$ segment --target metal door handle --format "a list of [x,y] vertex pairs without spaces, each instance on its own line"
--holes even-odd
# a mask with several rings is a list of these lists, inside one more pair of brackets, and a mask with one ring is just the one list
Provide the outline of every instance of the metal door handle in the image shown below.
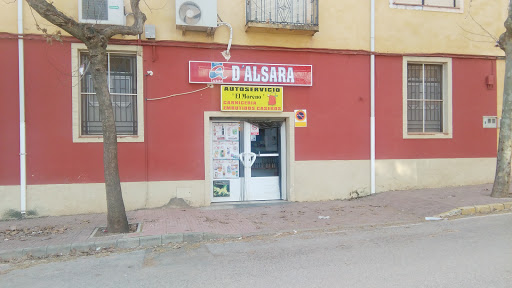
[[239,158],[244,166],[245,167],[251,167],[254,163],[256,159],[257,155],[255,153],[251,152],[244,152],[239,154]]

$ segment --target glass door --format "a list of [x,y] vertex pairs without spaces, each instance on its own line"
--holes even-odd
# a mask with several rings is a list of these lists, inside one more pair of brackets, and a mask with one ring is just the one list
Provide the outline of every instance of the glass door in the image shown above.
[[212,202],[240,201],[271,200],[283,199],[281,193],[281,189],[284,182],[283,178],[284,148],[282,144],[285,123],[276,121],[212,121],[211,128],[212,140],[211,144],[212,170]]
[[248,200],[272,200],[281,199],[280,179],[281,173],[281,164],[280,149],[281,151],[280,130],[281,122],[264,122],[254,122],[250,123],[250,151],[255,154],[255,160],[250,170],[251,175],[247,197]]

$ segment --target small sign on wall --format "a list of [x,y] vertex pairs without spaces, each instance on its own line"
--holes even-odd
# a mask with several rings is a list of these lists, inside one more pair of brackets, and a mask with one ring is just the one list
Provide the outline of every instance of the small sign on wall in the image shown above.
[[294,110],[295,114],[295,127],[307,127],[307,113],[305,109],[301,109],[303,110]]

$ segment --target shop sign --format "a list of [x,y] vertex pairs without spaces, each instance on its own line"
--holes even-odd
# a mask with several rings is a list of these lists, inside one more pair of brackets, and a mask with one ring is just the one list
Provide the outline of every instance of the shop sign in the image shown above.
[[267,86],[261,86],[257,87],[253,86],[241,86],[221,85],[221,111],[244,111],[267,112],[283,112],[283,87]]
[[312,86],[312,65],[275,64],[241,63],[223,62],[189,61],[189,83],[211,83],[234,84],[257,85]]

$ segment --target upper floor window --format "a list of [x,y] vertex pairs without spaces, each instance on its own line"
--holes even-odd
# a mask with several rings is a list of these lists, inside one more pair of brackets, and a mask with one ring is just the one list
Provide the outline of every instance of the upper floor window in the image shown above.
[[246,0],[246,30],[263,30],[267,28],[282,30],[292,30],[296,33],[302,31],[306,34],[313,34],[318,31],[318,0]]
[[390,6],[393,8],[397,8],[419,10],[431,11],[452,12],[463,12],[462,9],[464,4],[464,0],[390,0]]

